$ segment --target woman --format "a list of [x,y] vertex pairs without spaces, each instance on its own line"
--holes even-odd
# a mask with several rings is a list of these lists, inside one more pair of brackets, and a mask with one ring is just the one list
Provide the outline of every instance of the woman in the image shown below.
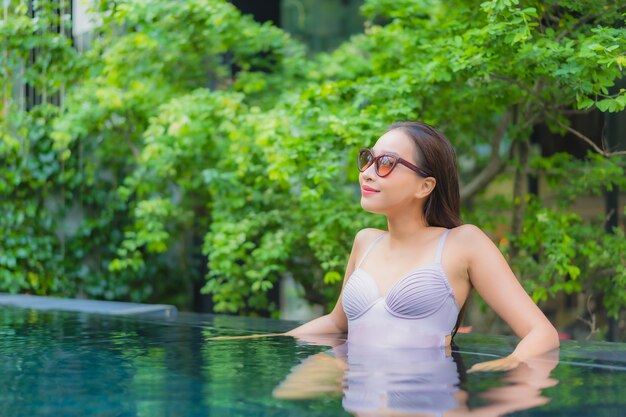
[[405,122],[392,125],[378,140],[373,148],[360,150],[358,161],[362,207],[369,212],[386,215],[388,230],[364,229],[356,235],[346,270],[341,296],[332,312],[285,333],[292,336],[328,333],[348,333],[348,343],[404,347],[433,347],[448,346],[459,325],[462,311],[471,288],[475,288],[482,297],[521,339],[515,350],[507,357],[475,365],[470,371],[513,369],[519,362],[559,347],[558,332],[522,288],[499,250],[481,230],[471,225],[461,225],[459,188],[455,154],[448,140],[431,126],[420,122]]
[[361,149],[358,159],[361,204],[366,211],[387,216],[387,231],[366,228],[356,234],[346,270],[341,294],[333,311],[283,334],[296,337],[348,332],[348,345],[375,346],[395,348],[431,348],[448,347],[461,321],[463,309],[471,288],[475,288],[482,297],[521,339],[515,350],[507,357],[474,365],[470,371],[514,369],[520,362],[559,347],[558,332],[522,288],[499,250],[481,230],[474,226],[461,224],[459,188],[455,154],[448,140],[431,126],[420,122],[405,122],[392,125],[378,140],[372,149]]

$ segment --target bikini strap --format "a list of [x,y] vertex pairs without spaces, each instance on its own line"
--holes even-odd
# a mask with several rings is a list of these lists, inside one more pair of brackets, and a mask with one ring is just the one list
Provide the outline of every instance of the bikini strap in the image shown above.
[[355,269],[360,267],[360,266],[364,261],[370,252],[373,248],[373,247],[388,233],[384,232],[373,241],[368,247],[361,259],[359,263],[357,264]]
[[435,259],[435,263],[440,263],[441,261],[444,246],[445,242],[447,236],[450,231],[450,229],[446,229],[446,230],[442,235],[439,240],[438,246]]

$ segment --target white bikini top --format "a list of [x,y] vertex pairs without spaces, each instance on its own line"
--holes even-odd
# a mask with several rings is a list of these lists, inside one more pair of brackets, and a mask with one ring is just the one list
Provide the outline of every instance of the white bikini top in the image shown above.
[[441,263],[441,259],[446,238],[450,230],[446,230],[440,238],[434,262],[418,267],[403,277],[384,295],[380,294],[375,279],[360,267],[369,253],[386,234],[382,234],[370,245],[343,289],[342,300],[344,311],[348,319],[348,342],[355,343],[413,347],[428,347],[445,346],[445,336],[450,335],[456,323],[459,312],[453,290]]

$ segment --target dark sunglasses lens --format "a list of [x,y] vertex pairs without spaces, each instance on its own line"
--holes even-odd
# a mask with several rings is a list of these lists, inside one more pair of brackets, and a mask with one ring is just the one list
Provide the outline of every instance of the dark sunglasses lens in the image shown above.
[[382,177],[389,175],[393,169],[396,163],[396,159],[392,156],[388,155],[384,155],[378,159],[377,164],[377,174]]
[[359,171],[363,171],[367,169],[371,163],[373,159],[373,156],[369,150],[360,150],[358,158],[357,162]]

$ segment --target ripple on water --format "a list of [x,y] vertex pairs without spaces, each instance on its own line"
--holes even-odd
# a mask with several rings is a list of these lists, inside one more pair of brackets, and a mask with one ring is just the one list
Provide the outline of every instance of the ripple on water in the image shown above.
[[[53,312],[39,312],[0,308],[0,414],[14,417],[54,415],[75,416],[169,416],[239,415],[290,416],[336,416],[366,413],[419,412],[430,413],[454,410],[460,416],[470,409],[495,416],[525,409],[524,415],[607,415],[625,406],[626,372],[609,367],[626,356],[606,352],[606,347],[598,345],[564,346],[565,363],[547,360],[504,373],[468,374],[466,370],[475,363],[493,358],[489,353],[506,354],[513,344],[507,339],[482,339],[463,335],[458,340],[462,353],[451,356],[434,352],[397,351],[349,347],[341,340],[327,337],[315,340],[297,340],[287,337],[213,341],[208,339],[217,335],[251,334],[245,325],[258,330],[262,320],[216,319],[214,315],[201,322],[160,322],[152,320]],[[277,331],[269,325],[265,332]]]

